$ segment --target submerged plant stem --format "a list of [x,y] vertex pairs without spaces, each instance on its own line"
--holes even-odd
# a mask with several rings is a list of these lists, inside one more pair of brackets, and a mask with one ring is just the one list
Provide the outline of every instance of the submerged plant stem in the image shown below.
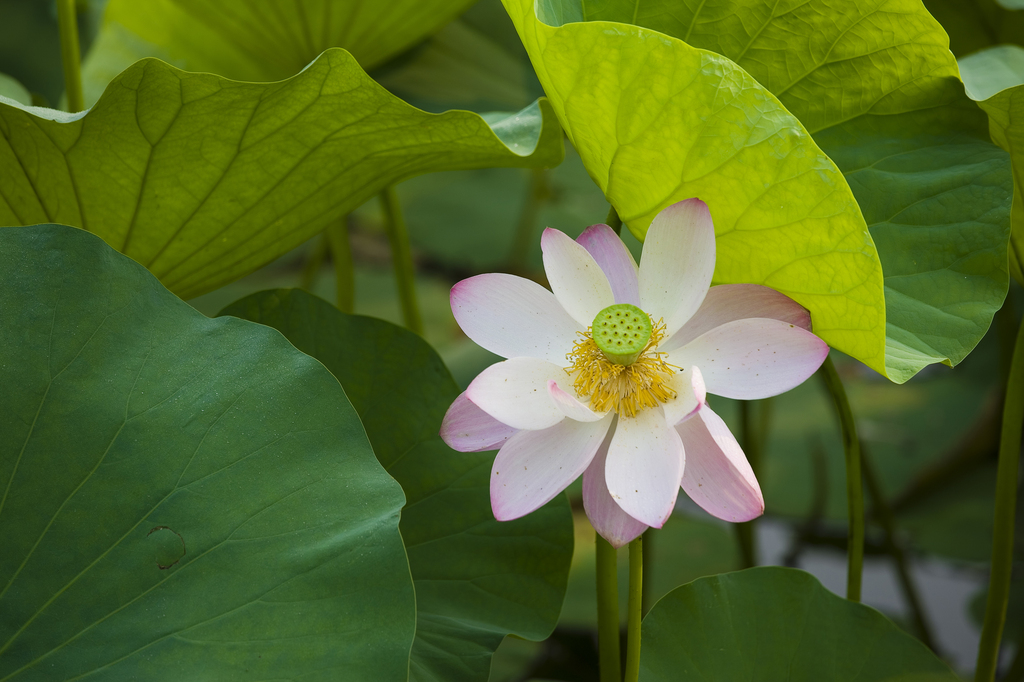
[[861,597],[865,528],[860,446],[854,419],[847,395],[830,356],[827,356],[819,372],[835,404],[840,423],[845,456],[848,509],[848,554],[847,599],[859,602]]
[[351,314],[354,310],[355,283],[354,278],[354,265],[346,216],[336,223],[328,227],[324,233],[330,249],[335,272],[336,292],[336,305],[343,312]]
[[380,196],[392,253],[392,259],[405,325],[415,333],[422,335],[423,328],[415,290],[415,271],[412,258],[408,232],[394,186],[390,186],[381,192]]
[[639,677],[641,640],[641,621],[643,570],[643,534],[629,543],[629,572],[627,618],[627,647],[625,673],[624,682],[637,682]]
[[596,534],[596,572],[600,682],[621,682],[621,662],[619,628],[617,566],[616,550],[600,534]]
[[57,8],[62,60],[68,111],[72,113],[80,112],[85,108],[81,77],[80,54],[80,46],[76,14],[75,0],[57,0]]
[[975,682],[991,682],[995,677],[1000,643],[1004,626],[1009,595],[1013,555],[1014,525],[1022,428],[1024,420],[1024,319],[1018,329],[1009,372],[1003,409],[997,473],[993,541],[990,580],[975,676]]
[[919,639],[930,649],[938,654],[934,638],[926,618],[921,600],[903,550],[897,539],[895,519],[874,469],[868,450],[863,447],[861,452],[864,479],[872,502],[873,516],[883,526],[886,549],[893,558],[902,590],[911,610],[911,615],[918,632]]
[[621,232],[623,223],[614,206],[610,206],[606,221],[616,234],[621,236]]

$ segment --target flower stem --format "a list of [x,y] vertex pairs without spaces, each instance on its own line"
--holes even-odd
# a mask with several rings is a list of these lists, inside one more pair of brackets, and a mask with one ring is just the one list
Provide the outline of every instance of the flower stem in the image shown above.
[[394,186],[390,186],[381,192],[380,197],[392,252],[392,259],[405,325],[415,333],[422,335],[423,331],[422,321],[416,299],[415,284],[415,273],[407,229]]
[[334,267],[336,284],[336,305],[343,312],[352,314],[354,307],[354,294],[355,290],[353,258],[349,236],[347,216],[328,227],[324,233],[329,246]]
[[[759,472],[760,448],[760,439],[755,432],[753,413],[755,404],[751,401],[740,401],[740,413],[742,448],[756,477]],[[735,531],[740,548],[742,568],[749,568],[757,565],[756,532],[754,521],[750,521],[735,524]]]
[[1019,460],[1024,412],[1024,320],[1022,320],[1017,333],[1006,389],[1001,430],[997,473],[993,541],[990,581],[974,682],[991,682],[995,678],[999,648],[1006,615],[1013,559],[1014,526]]
[[530,251],[534,241],[534,234],[538,219],[540,208],[549,195],[549,190],[547,182],[547,168],[533,168],[531,172],[527,194],[521,210],[513,243],[509,255],[509,270],[522,272],[526,270]]
[[629,545],[629,572],[627,618],[627,648],[624,682],[637,682],[639,677],[641,640],[642,576],[643,562],[642,535],[632,541]]
[[820,374],[835,404],[841,427],[845,455],[848,510],[848,551],[847,599],[860,602],[863,565],[865,522],[861,467],[860,444],[852,411],[843,384],[829,355],[821,367]]
[[68,111],[74,113],[81,111],[85,108],[81,77],[80,56],[80,46],[75,4],[75,0],[57,0],[58,19],[64,77]]
[[596,572],[598,619],[598,635],[600,682],[621,682],[621,665],[619,625],[617,568],[616,550],[600,535],[596,533]]
[[608,215],[605,222],[611,227],[616,234],[621,236],[621,232],[623,223],[614,206],[610,206]]

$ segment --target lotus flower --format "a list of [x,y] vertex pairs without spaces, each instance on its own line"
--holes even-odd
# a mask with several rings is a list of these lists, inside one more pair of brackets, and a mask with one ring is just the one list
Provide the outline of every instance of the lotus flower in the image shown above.
[[764,513],[763,495],[748,462],[724,421],[707,405],[707,393],[745,400],[770,397],[799,385],[819,367],[828,353],[828,345],[811,333],[809,312],[790,298],[765,286],[746,284],[710,286],[715,264],[715,234],[708,206],[696,198],[672,205],[657,215],[649,228],[639,268],[620,238],[606,225],[591,226],[576,241],[551,228],[542,233],[543,262],[552,291],[526,279],[504,274],[485,274],[460,281],[451,291],[451,308],[461,328],[475,343],[507,359],[483,370],[449,408],[440,431],[444,441],[459,452],[499,449],[490,476],[491,507],[497,520],[518,519],[545,504],[582,474],[585,511],[598,532],[618,548],[651,527],[661,527],[672,513],[680,487],[709,514],[731,521],[745,521]]

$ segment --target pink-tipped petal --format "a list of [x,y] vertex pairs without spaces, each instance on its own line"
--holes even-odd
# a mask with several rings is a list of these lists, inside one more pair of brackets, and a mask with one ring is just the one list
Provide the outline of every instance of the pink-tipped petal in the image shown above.
[[717,326],[740,319],[749,318],[770,318],[793,324],[809,331],[811,327],[810,313],[801,305],[784,294],[765,286],[754,284],[726,284],[711,287],[697,312],[674,335],[659,346],[660,350],[671,350],[682,346]]
[[677,432],[666,424],[663,410],[645,409],[633,418],[619,418],[609,449],[605,470],[606,480],[610,495],[623,510],[635,519],[649,526],[661,528],[673,510],[684,468],[684,453],[682,443]]
[[595,530],[615,548],[624,546],[644,532],[648,527],[624,512],[611,496],[605,478],[605,470],[607,453],[614,430],[613,426],[590,465],[583,474],[583,497],[584,509]]
[[599,413],[594,411],[580,401],[570,393],[564,390],[554,380],[548,380],[548,387],[549,394],[556,405],[567,417],[576,421],[591,422],[597,421],[603,418],[607,413],[607,411]]
[[441,438],[453,449],[460,452],[476,452],[497,449],[518,431],[498,421],[482,410],[471,401],[464,391],[450,406],[443,420],[440,432]]
[[639,279],[640,307],[656,320],[663,317],[667,334],[671,336],[698,310],[709,288],[715,265],[715,237],[713,223],[707,205],[698,199],[689,199],[669,206],[654,218],[646,235],[640,267]]
[[611,422],[610,416],[600,421],[587,423],[568,420],[543,431],[521,431],[509,439],[498,453],[492,468],[490,483],[491,505],[495,518],[500,521],[512,520],[528,514],[548,502],[586,470],[606,434]]
[[669,363],[681,367],[700,366],[708,392],[730,398],[747,400],[766,398],[789,390],[800,384],[815,372],[828,354],[829,348],[823,341],[811,333],[793,324],[771,319],[749,318],[723,324],[702,335],[681,348],[668,352],[667,359]]
[[638,267],[632,255],[619,236],[608,225],[598,224],[586,229],[576,240],[580,244],[591,254],[606,276],[611,287],[615,304],[631,304],[639,307]]
[[663,404],[666,422],[668,426],[673,426],[693,416],[706,402],[707,390],[700,370],[696,365],[672,375],[671,385],[677,397]]
[[541,242],[545,271],[554,295],[565,310],[584,328],[591,325],[597,313],[615,302],[608,279],[598,264],[585,248],[560,231],[548,228],[543,231]]
[[749,464],[740,447],[722,419],[705,405],[695,417],[675,427],[683,441],[687,458],[681,486],[691,499],[706,511],[716,517],[733,522],[747,521],[762,514],[764,510],[764,501],[759,485]]
[[561,365],[577,338],[577,331],[585,330],[585,325],[579,325],[562,307],[551,292],[535,282],[508,274],[494,273],[471,277],[456,284],[451,291],[451,307],[456,320],[467,336],[482,347],[505,358],[518,357],[536,357]]
[[489,366],[475,378],[466,391],[467,397],[486,413],[495,419],[515,429],[540,430],[549,428],[563,420],[565,416],[552,399],[548,390],[548,381],[565,382],[569,386],[569,377],[561,367],[545,361],[533,358],[514,358]]

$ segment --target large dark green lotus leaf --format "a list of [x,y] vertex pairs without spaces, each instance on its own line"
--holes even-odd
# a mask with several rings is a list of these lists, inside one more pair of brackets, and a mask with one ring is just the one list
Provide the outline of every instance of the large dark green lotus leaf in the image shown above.
[[0,225],[58,222],[86,228],[151,270],[171,290],[183,297],[193,297],[239,278],[297,246],[390,184],[420,173],[478,167],[558,165],[564,155],[560,129],[545,100],[514,114],[484,118],[465,111],[427,114],[390,95],[365,74],[345,50],[329,50],[301,73],[284,82],[264,84],[233,82],[208,74],[186,73],[155,60],[142,60],[117,77],[91,111],[76,116],[0,103]]
[[416,589],[417,627],[412,653],[411,679],[450,682],[487,679],[491,655],[507,633],[534,640],[547,638],[558,619],[572,557],[573,529],[567,500],[562,495],[538,511],[516,521],[499,523],[493,517],[489,501],[489,475],[494,453],[454,453],[437,435],[445,410],[460,392],[435,352],[418,336],[392,324],[372,318],[344,314],[326,302],[300,290],[275,290],[252,294],[221,312],[276,327],[298,348],[318,359],[339,378],[360,417],[380,462],[402,485],[408,500],[402,515],[401,528]]
[[[1008,281],[1005,264],[1009,219],[1011,183],[1008,159],[988,141],[985,118],[976,115],[963,91],[945,32],[917,0],[706,0],[605,0],[595,3],[572,0],[550,0],[539,7],[547,23],[606,20],[644,26],[724,56],[741,66],[794,114],[844,173],[863,212],[878,252],[885,280],[885,331],[884,374],[900,384],[930,363],[958,364],[980,340],[1005,297]],[[865,357],[832,341],[835,346],[865,362]],[[808,303],[818,331],[818,310]],[[801,238],[822,239],[821,231]],[[845,319],[859,318],[852,308]]]
[[905,681],[956,682],[959,678],[925,646],[870,607],[840,598],[827,590],[810,574],[790,568],[764,567],[699,579],[670,593],[655,605],[642,622],[641,677],[642,682],[680,682],[714,680],[746,680],[750,682],[883,682]]
[[210,320],[169,293],[148,271],[82,230],[55,225],[0,229],[0,471],[0,680],[102,680],[405,679],[415,622],[414,592],[398,527],[403,492],[378,464],[355,412],[338,383],[318,362],[297,351],[274,330],[231,318]]
[[[697,195],[709,205],[717,236],[716,281],[762,283],[785,293],[811,310],[817,335],[878,370],[885,371],[885,312],[881,263],[857,203],[841,172],[814,142],[806,129],[770,92],[730,60],[647,28],[585,19],[580,2],[572,0],[503,0],[559,119],[590,174],[634,234],[642,239],[654,215],[674,202]],[[642,5],[633,2],[628,17],[632,18]]]
[[989,129],[993,141],[1009,153],[1013,169],[1014,189],[1009,257],[1010,271],[1020,284],[1024,287],[1024,192],[1021,187],[1024,182],[1024,49],[1015,45],[1004,45],[987,49],[962,59],[960,65],[968,93],[988,115]]

